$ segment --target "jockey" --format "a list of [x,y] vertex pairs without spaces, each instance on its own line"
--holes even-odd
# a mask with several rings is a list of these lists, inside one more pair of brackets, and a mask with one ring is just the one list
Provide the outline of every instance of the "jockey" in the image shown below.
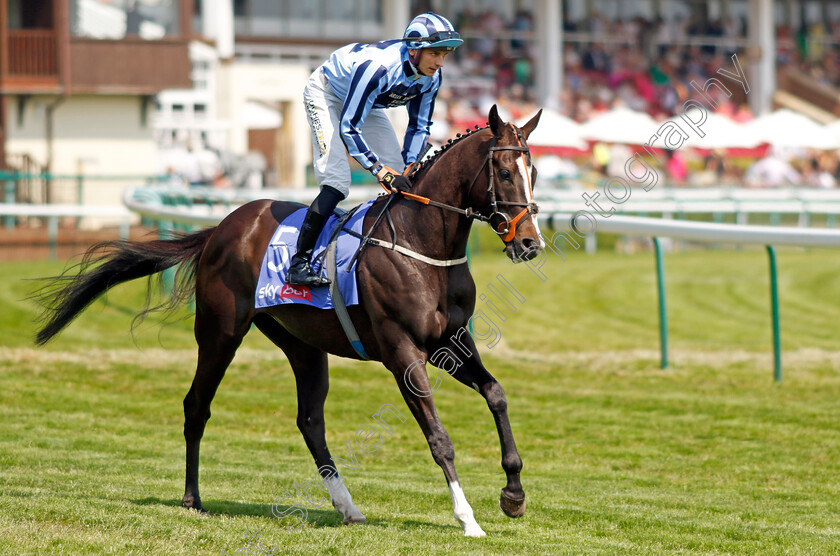
[[[286,277],[286,283],[293,285],[319,286],[331,283],[328,279],[315,273],[310,266],[311,254],[324,223],[340,201],[348,196],[351,178],[348,153],[363,167],[369,170],[388,190],[407,191],[411,185],[402,170],[418,160],[428,138],[435,98],[441,83],[444,58],[463,42],[449,21],[440,15],[429,12],[415,17],[406,29],[403,38],[370,44],[351,44],[338,49],[309,77],[304,92],[304,102],[311,131],[315,176],[321,190],[306,213],[298,239],[297,250]],[[407,105],[409,120],[402,149],[388,118],[381,109]]]

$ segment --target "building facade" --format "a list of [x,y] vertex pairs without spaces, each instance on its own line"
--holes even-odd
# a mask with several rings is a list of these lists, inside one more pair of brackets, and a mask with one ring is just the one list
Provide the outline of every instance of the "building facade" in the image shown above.
[[[156,145],[151,124],[155,95],[169,87],[191,87],[188,37],[191,32],[191,0],[0,0],[0,166],[54,175],[84,173],[99,175],[153,175]],[[121,191],[102,180],[86,188],[82,202],[93,204],[119,204]],[[57,187],[46,187],[43,202],[76,202]]]

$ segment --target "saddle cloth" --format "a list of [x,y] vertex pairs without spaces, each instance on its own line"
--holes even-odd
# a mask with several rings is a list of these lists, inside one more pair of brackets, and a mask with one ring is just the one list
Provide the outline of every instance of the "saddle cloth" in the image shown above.
[[[283,304],[298,303],[325,309],[334,308],[329,286],[311,288],[304,286],[293,286],[285,283],[285,277],[292,257],[296,252],[297,238],[306,212],[306,208],[301,208],[288,216],[279,224],[269,244],[263,259],[255,295],[255,308],[261,308]],[[337,268],[336,277],[345,306],[355,305],[359,303],[355,267],[351,272],[347,272],[348,266],[360,243],[359,238],[344,231],[349,229],[361,235],[364,218],[373,201],[373,199],[360,206],[345,223],[338,237],[336,258]],[[326,270],[322,268],[325,248],[339,219],[339,215],[333,214],[327,221],[317,240],[316,246],[313,251],[312,264],[314,270],[326,276]]]

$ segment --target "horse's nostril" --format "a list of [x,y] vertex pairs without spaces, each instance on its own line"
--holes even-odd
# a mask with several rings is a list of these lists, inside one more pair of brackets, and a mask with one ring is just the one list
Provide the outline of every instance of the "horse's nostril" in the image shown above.
[[522,243],[523,247],[527,250],[534,250],[539,248],[539,241],[534,238],[523,238]]

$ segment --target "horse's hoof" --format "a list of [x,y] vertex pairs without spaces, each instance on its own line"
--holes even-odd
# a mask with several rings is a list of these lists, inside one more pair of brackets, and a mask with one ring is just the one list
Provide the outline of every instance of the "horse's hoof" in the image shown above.
[[361,516],[349,516],[343,519],[343,525],[353,525],[366,523],[366,519],[363,515]]
[[195,511],[203,515],[209,515],[209,512],[201,506],[195,507],[183,505],[185,506],[182,506],[189,510]]
[[209,512],[203,508],[199,498],[189,498],[185,497],[182,501],[182,507],[192,510],[194,510],[202,514],[208,514]]
[[507,517],[516,518],[523,516],[525,513],[525,500],[524,496],[521,498],[513,498],[507,495],[502,491],[499,502],[500,508]]
[[470,526],[464,527],[464,536],[474,538],[482,538],[486,537],[486,534],[480,526],[477,523]]

